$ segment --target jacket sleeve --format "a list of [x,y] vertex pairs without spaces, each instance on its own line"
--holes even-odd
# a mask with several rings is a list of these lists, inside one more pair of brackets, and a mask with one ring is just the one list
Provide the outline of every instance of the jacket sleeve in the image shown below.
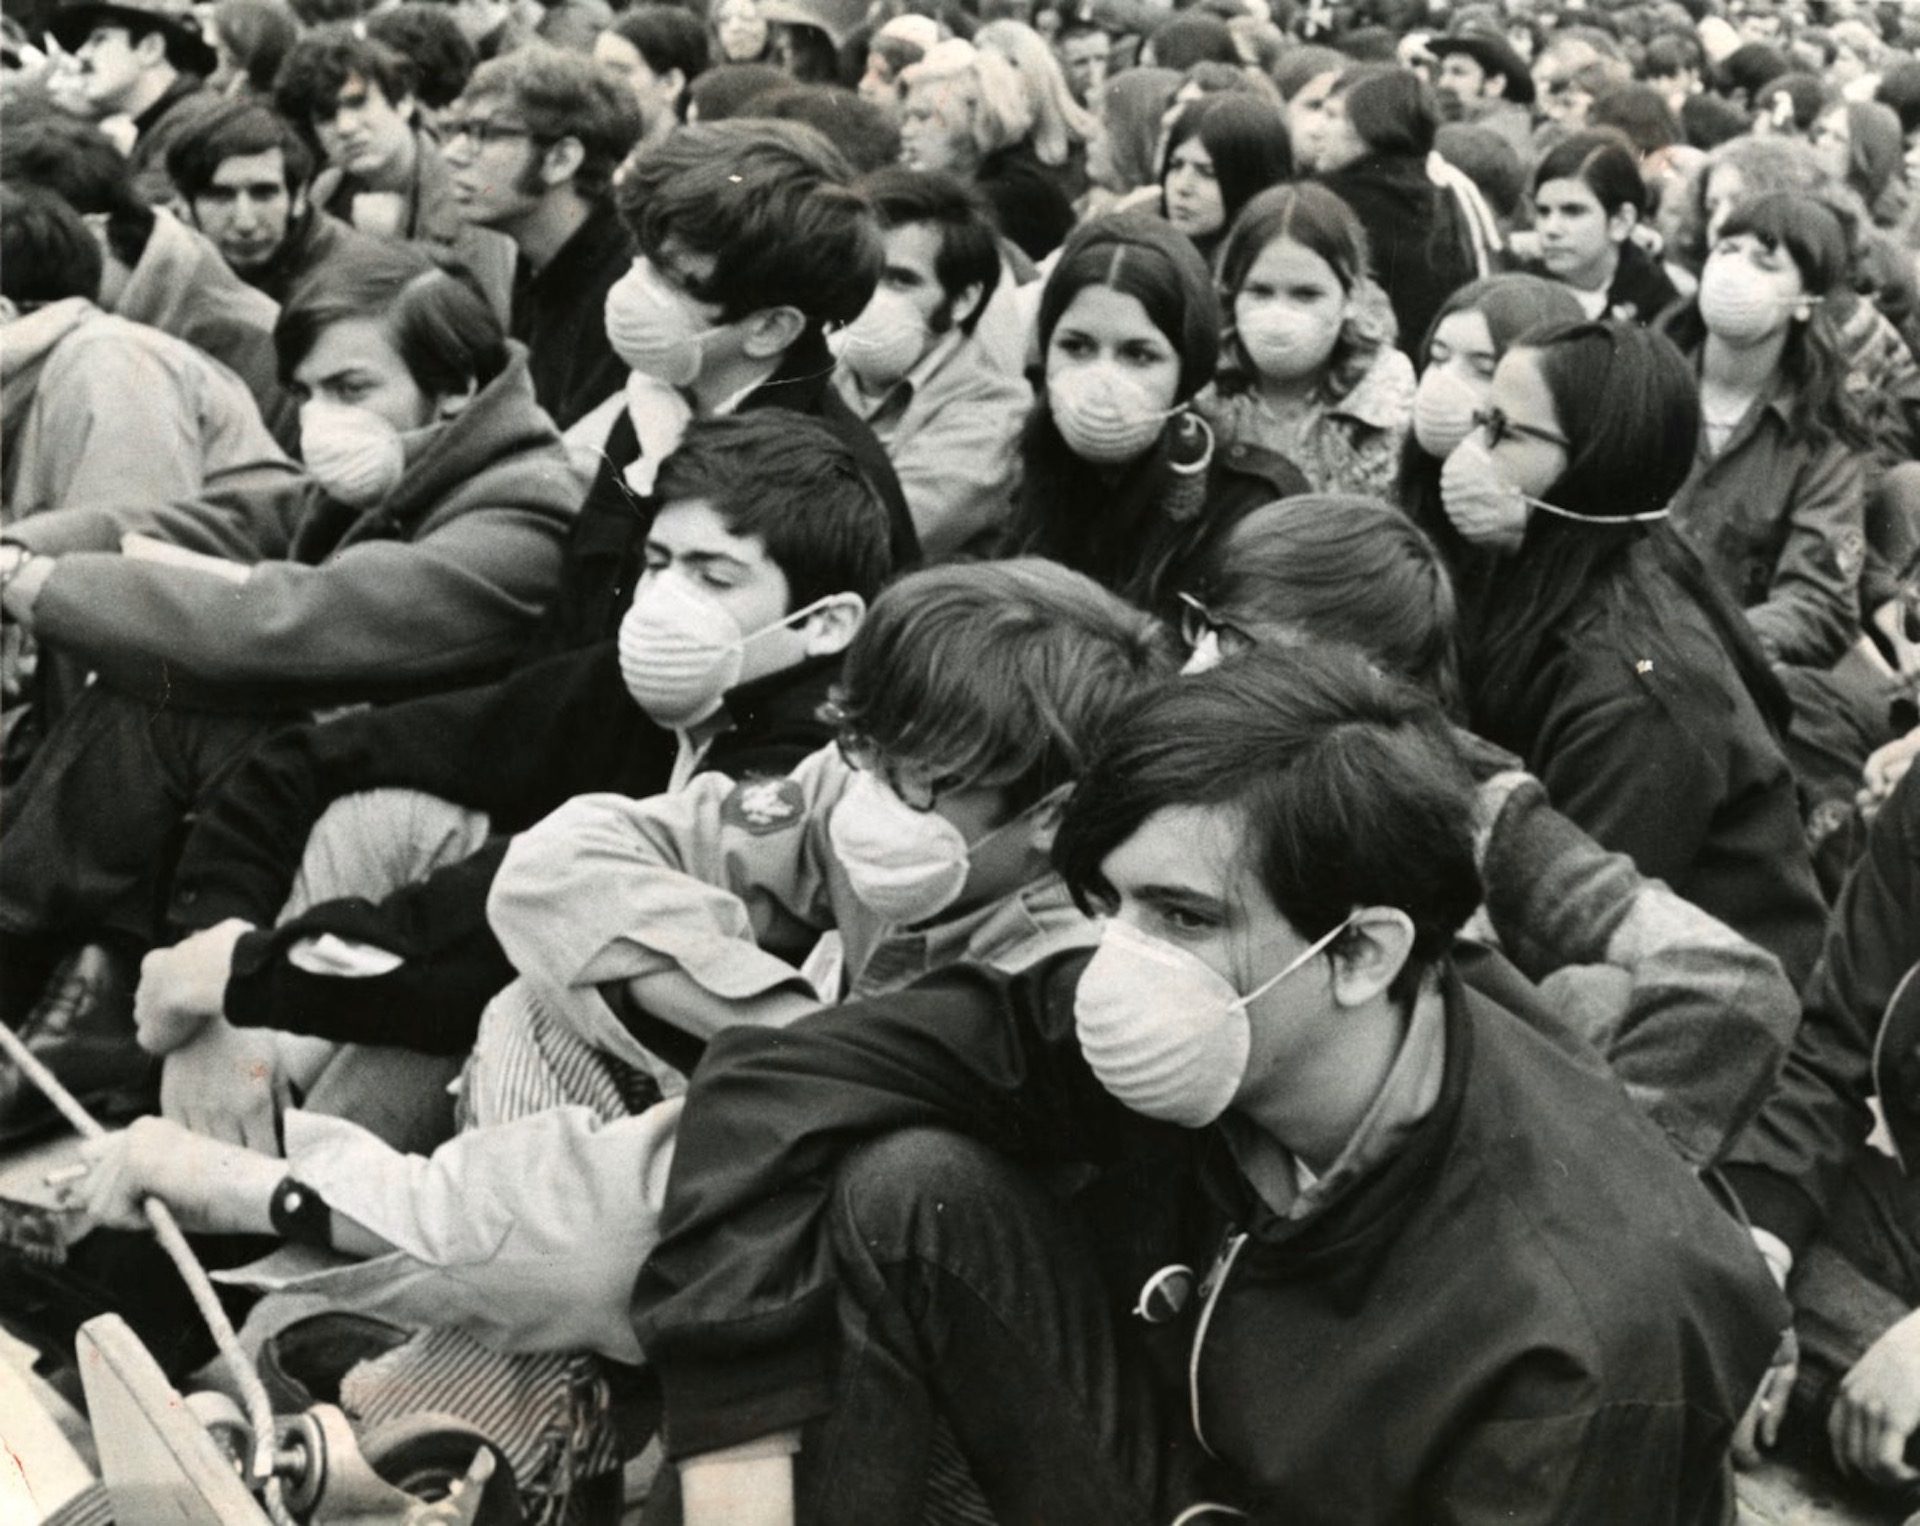
[[554,517],[526,509],[473,511],[415,542],[371,541],[350,546],[319,567],[275,559],[255,564],[245,581],[234,585],[200,572],[117,556],[62,558],[39,598],[35,630],[47,640],[85,657],[123,687],[164,694],[170,666],[207,685],[339,685],[378,689],[451,678],[512,656],[559,581],[560,527]]
[[996,529],[1009,513],[1017,468],[1015,444],[1032,406],[1032,393],[1021,381],[989,372],[983,362],[974,361],[980,372],[968,387],[956,390],[922,419],[909,437],[896,437],[889,452],[925,555],[932,561],[950,557],[982,533]]
[[676,1458],[725,1447],[803,1423],[831,1406],[838,1333],[835,1299],[838,1279],[824,1222],[835,1166],[854,1144],[904,1127],[938,1126],[964,1132],[1012,1155],[1058,1162],[1095,1159],[1121,1128],[1158,1128],[1130,1118],[1091,1077],[1073,1037],[1072,992],[1086,958],[1084,954],[1056,959],[1014,978],[959,966],[902,993],[817,1014],[782,1030],[730,1029],[717,1036],[690,1086],[656,1250],[641,1270],[634,1294],[635,1329],[666,1390],[666,1450]]
[[1735,1144],[1725,1171],[1755,1223],[1778,1236],[1798,1253],[1827,1212],[1853,1158],[1864,1145],[1871,1126],[1872,1053],[1882,1019],[1899,980],[1920,960],[1920,774],[1909,773],[1884,805],[1868,833],[1866,852],[1842,891],[1806,995],[1806,1013],[1788,1056],[1779,1085],[1751,1127]]
[[[1712,814],[1728,790],[1725,759],[1710,752],[1694,727],[1683,725],[1674,712],[1687,698],[1660,693],[1661,676],[1651,672],[1591,685],[1577,680],[1539,731],[1529,761],[1554,806],[1605,847],[1626,854],[1643,875],[1671,882],[1682,878],[1706,839]],[[1701,704],[1725,704],[1717,695],[1699,695]],[[1710,722],[1705,734],[1719,734]],[[1646,659],[1655,668],[1661,659]]]
[[1797,475],[1790,504],[1788,529],[1765,601],[1748,609],[1748,618],[1763,648],[1776,661],[1825,669],[1839,659],[1859,634],[1858,587],[1865,554],[1863,480],[1859,459],[1837,443],[1808,460]]
[[1608,852],[1549,805],[1539,781],[1512,771],[1494,777],[1480,788],[1481,854],[1487,912],[1500,945],[1527,978],[1553,991],[1556,981],[1584,967],[1605,966],[1626,976],[1625,1001],[1615,1003],[1555,1002],[1563,1014],[1580,1019],[1581,1036],[1604,1056],[1640,1106],[1659,1124],[1683,1158],[1696,1167],[1712,1163],[1754,1114],[1769,1091],[1799,1018],[1799,1001],[1778,960],[1638,870],[1626,855]]
[[515,839],[496,878],[488,907],[489,920],[514,966],[539,985],[560,989],[589,987],[677,967],[718,998],[739,1001],[803,981],[794,963],[767,948],[779,948],[797,961],[835,920],[827,896],[826,818],[844,786],[848,768],[831,746],[815,753],[784,779],[739,782],[719,772],[698,775],[679,793],[639,800],[608,794],[579,796]]
[[204,493],[200,497],[172,502],[114,499],[105,503],[57,509],[8,526],[5,538],[39,554],[66,557],[85,552],[118,552],[123,534],[142,533],[189,550],[246,564],[285,555],[312,488],[305,478],[290,474],[285,480]]
[[[270,930],[244,934],[235,948],[223,1009],[232,1023],[309,1035],[339,1042],[397,1046],[428,1053],[458,1055],[472,1048],[486,1002],[515,977],[486,920],[486,897],[508,841],[497,837],[478,853],[438,870],[377,903],[357,898],[322,903]],[[315,941],[329,938],[391,956],[387,959],[330,961],[317,950]]]

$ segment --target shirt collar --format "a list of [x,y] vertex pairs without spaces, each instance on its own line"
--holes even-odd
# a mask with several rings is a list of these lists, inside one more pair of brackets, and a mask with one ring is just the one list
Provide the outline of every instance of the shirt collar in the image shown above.
[[866,393],[854,379],[851,369],[843,365],[837,368],[846,381],[838,390],[851,409],[866,423],[889,411],[904,411],[914,396],[957,350],[967,337],[956,325],[931,346],[904,376],[876,396]]

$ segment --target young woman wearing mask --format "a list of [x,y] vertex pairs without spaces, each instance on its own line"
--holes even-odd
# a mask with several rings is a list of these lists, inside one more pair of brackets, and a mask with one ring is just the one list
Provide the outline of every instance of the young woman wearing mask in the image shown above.
[[1810,970],[1822,933],[1824,910],[1802,833],[1795,784],[1779,747],[1787,700],[1748,626],[1665,519],[1695,457],[1701,411],[1691,369],[1669,340],[1638,326],[1610,319],[1533,332],[1509,350],[1496,369],[1481,423],[1447,460],[1442,477],[1443,507],[1460,535],[1500,557],[1462,663],[1471,729],[1522,757],[1557,807],[1601,842],[1781,959],[1797,986]]
[[1422,369],[1413,402],[1412,425],[1403,448],[1395,497],[1404,511],[1434,541],[1460,590],[1462,628],[1468,628],[1482,605],[1484,588],[1498,558],[1473,546],[1454,527],[1442,507],[1440,484],[1443,462],[1474,429],[1477,415],[1485,409],[1497,364],[1521,336],[1537,328],[1569,324],[1582,318],[1577,301],[1563,284],[1525,273],[1506,273],[1468,284],[1447,300],[1424,339],[1421,350]]
[[1649,323],[1678,299],[1678,293],[1657,261],[1640,248],[1631,235],[1648,208],[1647,190],[1631,146],[1612,131],[1597,130],[1575,134],[1549,151],[1535,172],[1533,198],[1540,257],[1535,270],[1570,287],[1588,318],[1609,316]]
[[1701,382],[1701,430],[1691,475],[1673,503],[1676,527],[1691,541],[1727,596],[1746,609],[1755,635],[1773,661],[1822,668],[1831,666],[1859,636],[1859,578],[1865,554],[1861,453],[1869,442],[1846,395],[1843,363],[1820,305],[1846,275],[1846,238],[1837,217],[1810,197],[1778,192],[1743,205],[1727,218],[1703,269],[1700,293],[1667,324],[1667,331],[1690,357]]
[[1059,561],[1150,608],[1169,606],[1183,565],[1251,508],[1307,490],[1305,479],[1288,461],[1250,446],[1216,449],[1212,431],[1189,407],[1214,373],[1222,324],[1218,300],[1204,265],[1189,241],[1153,216],[1123,213],[1088,224],[1071,237],[1040,296],[1037,333],[1044,360],[1044,393],[1022,439],[1023,479],[1011,536],[1017,549]]
[[1438,107],[1431,88],[1409,71],[1361,65],[1342,75],[1327,100],[1314,154],[1319,180],[1352,208],[1365,230],[1376,277],[1392,302],[1400,348],[1411,352],[1447,295],[1479,275],[1471,232],[1456,195],[1433,180],[1427,166],[1438,125]]
[[1187,237],[1209,265],[1242,207],[1259,192],[1292,177],[1292,158],[1284,117],[1277,107],[1252,94],[1231,93],[1207,97],[1182,107],[1169,129],[1160,179],[1163,213],[1170,225]]
[[1415,384],[1412,364],[1392,343],[1392,321],[1385,297],[1368,274],[1365,236],[1352,212],[1330,190],[1312,185],[1273,188],[1252,199],[1237,219],[1222,251],[1218,280],[1227,301],[1228,335],[1220,378],[1197,404],[1223,443],[1258,445],[1292,460],[1318,493],[1389,494],[1411,418]]

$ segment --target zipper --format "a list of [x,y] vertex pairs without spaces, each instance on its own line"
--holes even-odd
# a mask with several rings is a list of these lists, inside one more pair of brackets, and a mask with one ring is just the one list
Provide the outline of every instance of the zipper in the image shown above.
[[1191,1421],[1196,1438],[1209,1456],[1218,1456],[1207,1442],[1202,1428],[1199,1371],[1202,1349],[1218,1299],[1231,1273],[1232,1268],[1249,1235],[1245,1231],[1230,1231],[1222,1249],[1202,1288],[1205,1301],[1195,1330],[1189,1365]]

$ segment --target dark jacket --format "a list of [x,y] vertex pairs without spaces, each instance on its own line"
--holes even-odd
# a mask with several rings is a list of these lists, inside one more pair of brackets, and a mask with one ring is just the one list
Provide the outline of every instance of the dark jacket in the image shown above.
[[[638,439],[627,411],[622,408],[610,431],[598,470],[569,535],[560,591],[549,609],[531,656],[541,656],[590,645],[612,636],[631,599],[643,561],[644,544],[657,506],[652,496],[639,495],[626,483],[624,472],[641,454]],[[737,412],[776,407],[814,417],[834,431],[858,457],[865,478],[887,506],[893,527],[894,568],[902,572],[919,563],[918,541],[897,477],[872,431],[849,410],[830,382],[834,361],[821,335],[810,332],[788,352],[777,372],[740,402]]]
[[512,301],[511,334],[526,344],[536,397],[563,430],[624,386],[628,370],[613,353],[605,330],[604,311],[607,292],[631,267],[634,255],[632,240],[610,201],[601,201],[543,269],[535,273],[522,256],[516,268]]
[[1618,630],[1600,593],[1583,600],[1549,638],[1520,694],[1482,701],[1475,729],[1521,755],[1559,809],[1599,841],[1779,958],[1796,989],[1805,985],[1820,944],[1826,914],[1805,842],[1794,781],[1780,748],[1703,609],[1661,569],[1650,541],[1634,548],[1635,578],[1664,612],[1663,629]]
[[[1630,238],[1622,245],[1614,276],[1607,290],[1605,317],[1648,325],[1679,301],[1679,294],[1660,263]],[[1558,279],[1538,260],[1519,261],[1517,269],[1547,279]]]
[[[779,1032],[734,1028],[718,1035],[690,1086],[658,1245],[635,1287],[636,1331],[665,1388],[667,1451],[681,1458],[803,1423],[833,1404],[838,1272],[822,1222],[837,1160],[862,1140],[910,1126],[953,1128],[1033,1163],[1085,1162],[1125,1176],[1124,1208],[1103,1265],[1118,1304],[1168,1263],[1207,1268],[1244,1232],[1210,1299],[1196,1295],[1178,1321],[1149,1329],[1113,1310],[1144,1344],[1171,1411],[1198,1410],[1224,1476],[1203,1481],[1263,1522],[1712,1522],[1730,1506],[1725,1445],[1786,1321],[1786,1309],[1743,1232],[1707,1195],[1597,1059],[1536,1005],[1523,1019],[1445,975],[1444,1075],[1438,1102],[1385,1159],[1304,1219],[1280,1221],[1255,1199],[1217,1128],[1191,1132],[1137,1118],[1104,1093],[1079,1054],[1071,1006],[1084,954],[1055,959],[1016,979],[958,968],[891,999],[821,1014]],[[1529,988],[1505,976],[1510,995],[1527,1002]]]
[[127,159],[136,190],[148,205],[168,205],[177,195],[165,162],[172,143],[196,113],[212,99],[205,91],[202,80],[196,75],[179,73],[160,96],[134,119],[135,141]]
[[1478,274],[1469,232],[1454,194],[1432,180],[1421,157],[1372,154],[1319,179],[1347,203],[1365,228],[1375,276],[1387,294],[1398,323],[1398,347],[1413,355],[1445,299]]
[[310,207],[293,222],[285,239],[269,260],[253,271],[235,271],[244,282],[282,305],[305,277],[351,249],[374,247],[378,242],[316,207]]
[[1023,141],[984,158],[976,174],[974,184],[987,203],[996,228],[1033,260],[1040,261],[1061,245],[1074,225],[1073,207],[1056,174],[1041,164],[1030,145]]
[[1824,1217],[1873,1126],[1867,1099],[1876,1092],[1875,1044],[1881,1048],[1878,1092],[1909,1172],[1920,1170],[1920,1154],[1911,1153],[1920,1124],[1920,1033],[1882,1035],[1883,1016],[1899,984],[1920,961],[1920,772],[1909,772],[1882,807],[1868,834],[1866,851],[1841,894],[1815,971],[1805,993],[1805,1013],[1774,1094],[1731,1150],[1724,1170],[1754,1222],[1799,1252]]
[[[486,897],[510,839],[575,795],[605,791],[643,798],[666,790],[676,757],[677,738],[648,719],[626,692],[613,642],[523,668],[503,681],[283,732],[246,760],[198,821],[176,872],[172,919],[186,930],[238,916],[257,925],[237,946],[224,1011],[233,1023],[446,1053],[462,1053],[473,1043],[483,1006],[515,973],[486,921]],[[334,799],[380,786],[423,791],[487,815],[494,836],[485,848],[380,902],[352,899],[322,904],[275,928],[314,823]],[[726,697],[727,728],[714,739],[700,766],[736,777],[782,775],[832,736],[817,714],[840,667],[835,657],[818,659],[738,687]],[[402,956],[399,968],[374,978],[305,973],[286,959],[295,942],[328,933]]]

